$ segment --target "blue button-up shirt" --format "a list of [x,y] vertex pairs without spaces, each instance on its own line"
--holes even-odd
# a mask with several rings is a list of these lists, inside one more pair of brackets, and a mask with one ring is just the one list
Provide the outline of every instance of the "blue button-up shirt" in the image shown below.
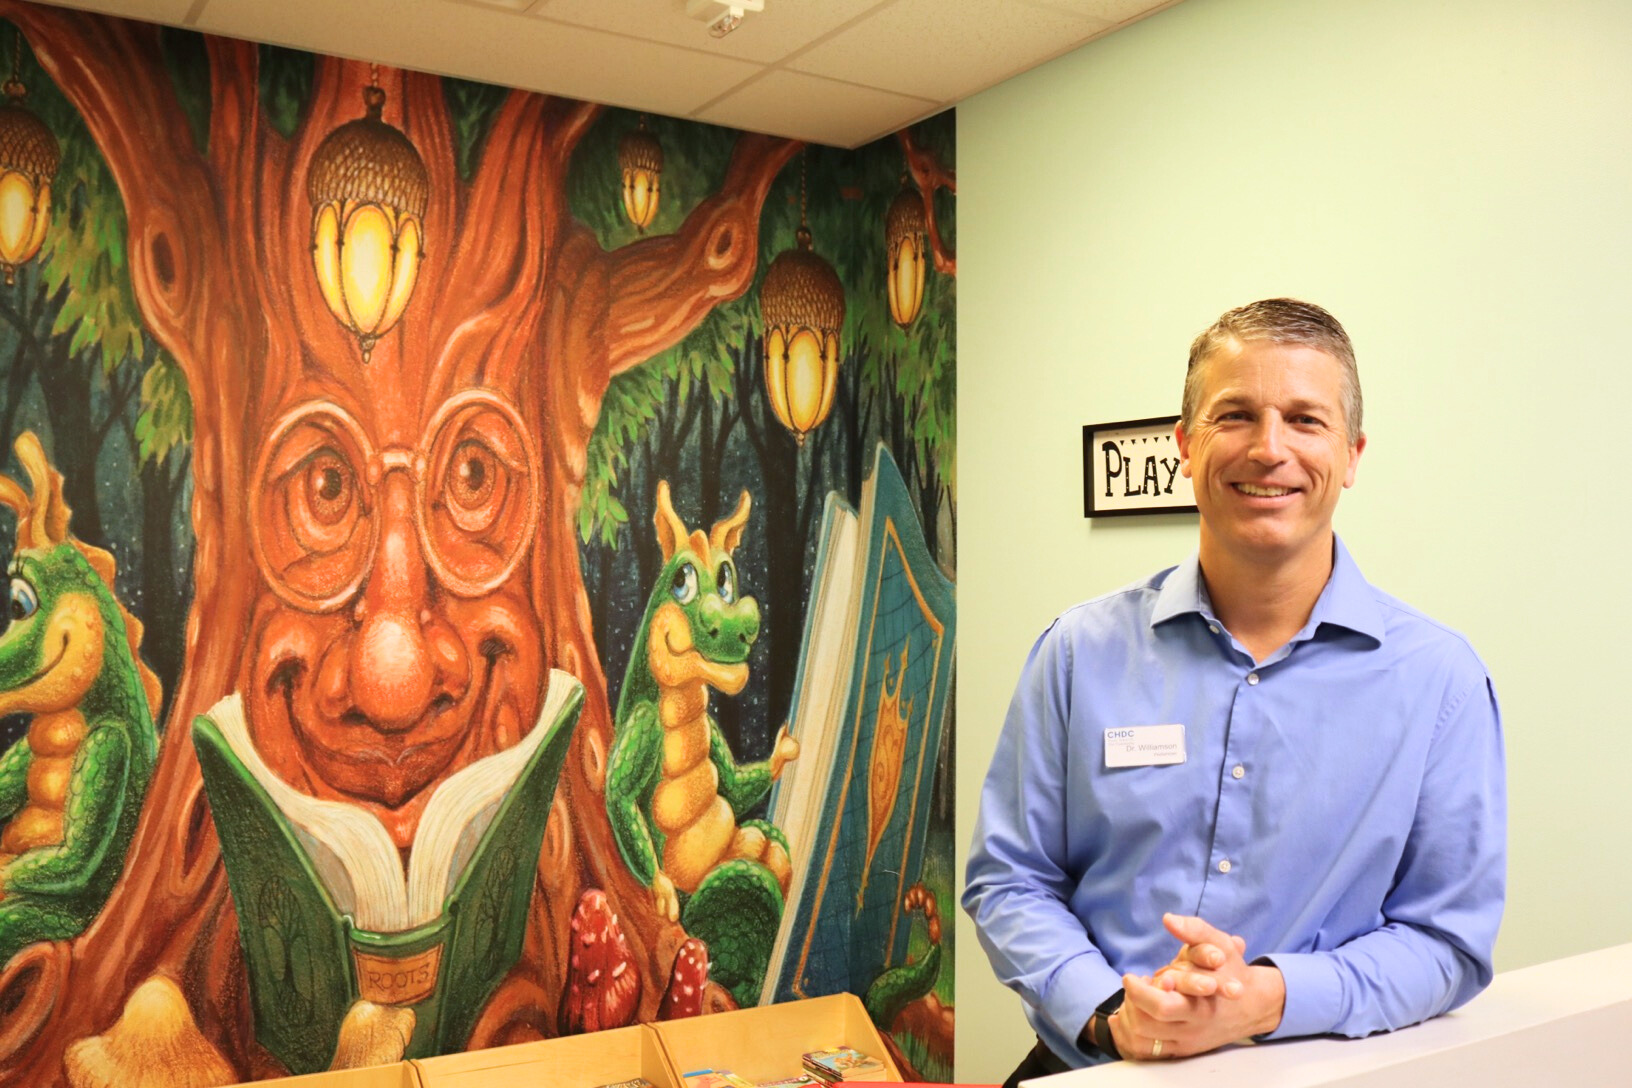
[[[1339,541],[1332,573],[1302,631],[1260,664],[1232,637],[1212,612],[1197,559],[1065,612],[1037,641],[1023,669],[983,789],[962,901],[1000,980],[1023,996],[1029,1021],[1054,1052],[1074,1065],[1088,1062],[1075,1040],[1095,1006],[1119,988],[1121,973],[1153,974],[1179,950],[1160,922],[1164,911],[1194,914],[1246,940],[1248,958],[1266,955],[1284,975],[1287,1003],[1275,1037],[1328,1033],[1360,1036],[1429,1018],[1466,1002],[1488,983],[1505,888],[1505,787],[1499,711],[1486,669],[1464,638],[1369,585]],[[1105,732],[1111,728],[1182,724],[1187,755],[1181,764],[1106,768]]]

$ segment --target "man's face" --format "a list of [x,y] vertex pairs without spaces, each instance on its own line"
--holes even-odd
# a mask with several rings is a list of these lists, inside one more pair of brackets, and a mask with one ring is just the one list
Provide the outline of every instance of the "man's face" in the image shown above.
[[1342,408],[1342,366],[1331,354],[1313,347],[1257,341],[1226,347],[1204,362],[1203,387],[1190,432],[1177,428],[1182,473],[1193,481],[1204,547],[1218,547],[1250,562],[1281,562],[1307,556],[1311,549],[1329,548],[1331,520],[1341,489],[1353,485],[1357,463],[1365,444],[1363,436],[1350,441]]

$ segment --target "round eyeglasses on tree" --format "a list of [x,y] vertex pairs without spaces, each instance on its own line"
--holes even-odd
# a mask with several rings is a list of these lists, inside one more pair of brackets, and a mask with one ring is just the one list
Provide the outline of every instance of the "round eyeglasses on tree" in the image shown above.
[[515,406],[492,391],[475,389],[456,394],[440,407],[415,449],[396,445],[377,450],[357,420],[339,405],[323,400],[305,402],[281,416],[261,444],[250,495],[251,538],[256,560],[269,585],[283,601],[306,611],[329,612],[347,604],[367,581],[376,555],[383,518],[380,501],[389,472],[408,472],[412,482],[415,526],[425,560],[441,586],[460,597],[477,597],[493,591],[512,574],[533,538],[539,516],[541,475],[536,449]]

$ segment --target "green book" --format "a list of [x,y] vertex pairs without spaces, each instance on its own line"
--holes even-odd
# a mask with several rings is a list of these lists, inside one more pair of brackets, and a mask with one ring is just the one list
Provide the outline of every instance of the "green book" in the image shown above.
[[856,512],[834,492],[826,503],[789,722],[802,753],[785,770],[770,799],[770,819],[787,835],[793,875],[759,1003],[765,1004],[848,991],[862,994],[885,969],[905,962],[911,931],[901,908],[905,893],[921,876],[931,814],[931,794],[954,665],[956,622],[953,582],[942,573],[927,548],[909,492],[887,448],[880,444]]
[[332,1062],[343,1017],[357,999],[411,1008],[417,1020],[405,1057],[426,1057],[463,1047],[487,999],[521,953],[544,830],[584,694],[577,679],[553,669],[539,722],[518,744],[459,770],[436,788],[421,817],[406,869],[384,825],[359,806],[302,795],[276,776],[253,747],[239,695],[229,696],[194,721],[192,734],[223,855],[248,973],[257,1039],[294,1074],[322,1071]]

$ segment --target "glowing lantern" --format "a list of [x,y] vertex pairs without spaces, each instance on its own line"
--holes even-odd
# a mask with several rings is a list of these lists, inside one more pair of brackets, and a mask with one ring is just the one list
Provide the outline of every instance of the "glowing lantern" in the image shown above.
[[60,161],[59,145],[50,130],[23,104],[27,91],[17,75],[22,43],[19,37],[12,76],[2,87],[7,100],[0,108],[0,263],[7,285],[14,284],[17,267],[37,255],[50,222],[51,185]]
[[655,136],[646,130],[644,116],[639,128],[624,135],[620,142],[618,156],[621,173],[623,206],[628,217],[641,233],[652,223],[658,207],[660,194],[660,179],[663,163],[663,153],[661,145]]
[[797,233],[798,247],[780,253],[768,268],[761,291],[761,307],[764,329],[764,358],[766,387],[773,412],[802,446],[806,434],[826,418],[833,404],[840,359],[840,336],[846,308],[843,287],[832,266],[811,250],[811,232],[802,223]]
[[891,314],[894,321],[903,328],[909,327],[921,310],[926,274],[925,238],[927,229],[922,196],[916,188],[908,182],[891,204],[886,215],[885,233],[888,262],[887,294]]
[[423,258],[423,218],[428,197],[428,175],[421,156],[404,133],[380,119],[386,96],[376,81],[364,90],[366,116],[339,126],[324,139],[315,152],[308,173],[308,194],[314,209],[312,244],[314,265],[324,299],[336,318],[359,339],[365,364],[376,341],[399,321],[411,295]]

